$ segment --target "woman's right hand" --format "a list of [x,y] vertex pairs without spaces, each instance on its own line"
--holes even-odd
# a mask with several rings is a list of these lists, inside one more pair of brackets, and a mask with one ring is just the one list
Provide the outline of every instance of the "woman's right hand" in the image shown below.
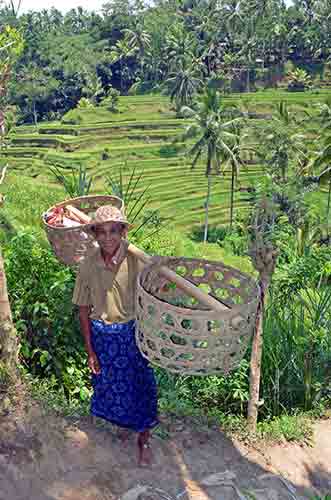
[[88,353],[88,365],[93,375],[99,375],[101,372],[100,365],[97,357],[94,351]]

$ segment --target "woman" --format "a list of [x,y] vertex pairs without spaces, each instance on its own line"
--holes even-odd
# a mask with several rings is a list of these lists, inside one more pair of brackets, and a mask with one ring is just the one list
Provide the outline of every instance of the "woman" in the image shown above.
[[[128,244],[125,238],[130,225],[120,210],[112,206],[103,206],[96,211],[92,229],[99,246],[94,253],[82,262],[77,277],[72,302],[78,306],[81,329],[88,355],[88,364],[92,373],[93,394],[91,404],[91,415],[103,418],[127,430],[131,429],[138,432],[138,456],[140,465],[149,464],[151,460],[150,445],[150,430],[158,424],[157,411],[157,390],[153,371],[148,362],[140,353],[135,343],[135,302],[136,282],[139,266],[138,260],[127,252]],[[127,432],[122,432],[123,439]]]

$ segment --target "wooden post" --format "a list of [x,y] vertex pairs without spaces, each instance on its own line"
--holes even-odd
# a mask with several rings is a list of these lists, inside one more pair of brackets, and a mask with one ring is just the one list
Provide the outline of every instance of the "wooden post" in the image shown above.
[[251,228],[252,232],[252,240],[249,253],[255,268],[259,273],[259,279],[260,297],[257,310],[250,365],[250,396],[248,406],[248,426],[251,432],[255,432],[256,430],[258,415],[258,410],[260,403],[260,392],[261,366],[263,346],[263,316],[265,304],[266,293],[275,269],[278,253],[276,249],[269,240],[274,222],[274,213],[267,200],[263,200],[260,207],[256,211],[254,224]]
[[261,371],[261,366],[263,347],[263,319],[265,300],[265,296],[267,289],[267,284],[262,281],[259,282],[260,294],[260,298],[257,311],[254,334],[253,337],[251,358],[250,365],[250,397],[248,405],[248,426],[252,433],[256,431],[259,403],[259,402]]

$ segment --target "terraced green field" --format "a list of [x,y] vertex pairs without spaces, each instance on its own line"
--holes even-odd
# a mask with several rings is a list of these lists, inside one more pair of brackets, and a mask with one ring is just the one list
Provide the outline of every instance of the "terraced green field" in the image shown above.
[[[22,183],[34,188],[33,195],[39,198],[36,211],[47,208],[51,203],[64,197],[63,189],[55,185],[49,167],[55,165],[63,170],[85,164],[94,179],[93,192],[104,193],[108,175],[117,176],[121,165],[125,176],[129,177],[134,167],[138,175],[143,170],[143,179],[139,186],[140,191],[149,185],[150,207],[160,209],[162,216],[170,218],[177,229],[187,231],[194,225],[202,224],[204,219],[204,205],[207,182],[204,174],[205,166],[203,161],[192,170],[183,144],[172,142],[182,133],[188,121],[176,118],[167,98],[158,96],[136,96],[120,98],[120,113],[111,113],[103,107],[73,111],[63,118],[63,122],[42,123],[36,128],[32,126],[20,126],[11,134],[8,147],[2,151],[1,164],[8,163],[12,186],[5,189],[10,210],[11,203],[28,203],[23,195],[19,202],[14,186]],[[313,110],[316,103],[322,101],[329,94],[298,94],[262,92],[254,95],[232,96],[226,99],[230,102],[235,102],[258,115],[251,118],[262,127],[267,114],[271,113],[273,104],[281,99],[286,100],[294,106],[303,104]],[[224,171],[222,176],[214,176],[210,209],[210,224],[226,224],[229,220],[230,188],[230,171]],[[249,162],[241,171],[235,198],[236,209],[247,210],[250,200],[245,188],[250,187],[263,173],[260,165]],[[317,201],[322,205],[326,202],[326,193],[321,193]],[[70,123],[74,114],[79,124]],[[18,219],[26,216],[17,214]]]

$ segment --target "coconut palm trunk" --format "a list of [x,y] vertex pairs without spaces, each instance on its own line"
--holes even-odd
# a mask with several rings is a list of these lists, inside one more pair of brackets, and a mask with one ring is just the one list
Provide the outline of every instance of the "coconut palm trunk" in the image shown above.
[[207,177],[208,181],[207,186],[207,193],[205,205],[205,218],[204,237],[204,243],[206,243],[208,238],[208,234],[209,214],[209,207],[211,190],[212,176],[209,174]]
[[230,208],[230,229],[232,230],[233,225],[233,221],[234,203],[234,199],[235,179],[235,166],[233,162],[232,161],[231,170],[231,189]]

